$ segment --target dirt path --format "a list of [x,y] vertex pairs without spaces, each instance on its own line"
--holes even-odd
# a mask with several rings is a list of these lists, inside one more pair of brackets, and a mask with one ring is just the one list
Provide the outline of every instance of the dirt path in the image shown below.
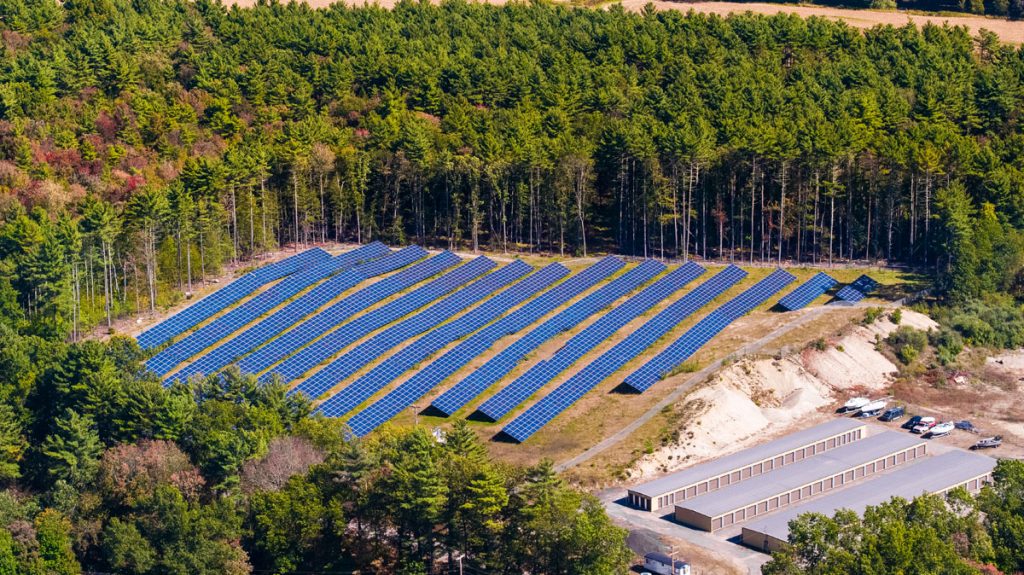
[[[659,0],[651,2],[657,8],[663,10],[669,9],[723,15],[748,12],[769,15],[779,13],[792,13],[804,18],[815,16],[835,20],[841,20],[856,28],[869,28],[879,25],[891,25],[899,27],[912,23],[920,27],[926,23],[938,25],[965,26],[975,35],[982,29],[990,30],[1006,42],[1015,44],[1024,43],[1024,22],[1016,22],[1003,19],[967,15],[961,16],[937,16],[913,14],[901,11],[883,11],[844,9],[820,6],[788,5],[765,3],[719,2],[674,2]],[[628,10],[639,12],[650,0],[624,0],[620,3]]]
[[[631,434],[660,413],[663,408],[676,402],[695,385],[701,382],[720,368],[726,358],[722,357],[696,372],[683,383],[658,402],[654,404],[641,416],[635,419],[620,430],[578,455],[558,464],[555,469],[560,472],[569,469],[587,461],[598,454],[628,438]],[[832,310],[845,309],[842,307],[822,306],[808,310],[803,316],[776,329],[737,350],[732,356],[742,356],[756,353],[767,344]]]
[[[702,2],[676,2],[661,0],[621,0],[622,7],[633,12],[641,11],[649,2],[661,10],[695,11],[703,13],[724,15],[748,12],[769,15],[779,13],[791,13],[805,18],[814,16],[843,21],[857,28],[869,28],[879,25],[892,25],[898,27],[911,23],[921,26],[929,22],[938,25],[965,26],[975,35],[982,29],[990,30],[1006,43],[1024,44],[1024,23],[1002,19],[968,15],[959,16],[939,16],[912,14],[906,12],[847,9],[808,5],[706,1]],[[386,8],[393,8],[398,0],[346,0],[348,6],[377,5]],[[339,0],[302,0],[314,9],[330,6]],[[225,0],[226,4],[251,8],[257,0]],[[473,0],[496,5],[504,5],[508,0]]]

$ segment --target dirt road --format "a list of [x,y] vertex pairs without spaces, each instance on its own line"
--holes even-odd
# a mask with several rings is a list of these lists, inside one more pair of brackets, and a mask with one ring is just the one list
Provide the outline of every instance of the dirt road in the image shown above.
[[[1007,43],[1024,44],[1024,23],[1001,19],[967,15],[959,16],[936,16],[912,14],[901,11],[856,10],[819,6],[707,1],[703,2],[676,2],[661,0],[620,0],[623,7],[631,11],[639,11],[650,2],[659,10],[676,10],[720,14],[751,12],[760,14],[793,13],[805,18],[812,16],[844,21],[857,28],[868,28],[886,24],[899,27],[911,23],[920,26],[928,22],[938,25],[965,26],[974,34],[983,29],[990,30]],[[386,8],[392,8],[398,0],[346,0],[347,4],[353,6],[377,4]],[[338,0],[302,0],[315,9],[332,5]],[[257,0],[225,0],[226,4],[247,7],[255,4]],[[475,0],[497,5],[505,4],[507,0]]]
[[[982,29],[990,30],[1007,43],[1024,43],[1024,22],[1016,22],[1003,19],[965,15],[961,16],[937,16],[913,14],[901,11],[884,11],[844,9],[820,6],[788,5],[765,3],[719,2],[674,2],[659,0],[652,2],[660,10],[670,9],[722,15],[749,12],[760,14],[792,13],[804,18],[815,16],[835,20],[841,20],[856,28],[869,28],[879,25],[892,25],[898,27],[911,23],[921,26],[928,22],[937,25],[965,26],[975,35]],[[629,10],[636,11],[643,8],[650,0],[622,0],[622,5]]]

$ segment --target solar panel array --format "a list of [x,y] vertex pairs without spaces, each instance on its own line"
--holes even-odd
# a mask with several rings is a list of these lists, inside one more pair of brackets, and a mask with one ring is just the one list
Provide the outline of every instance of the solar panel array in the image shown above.
[[778,305],[788,311],[795,311],[803,308],[810,304],[813,300],[822,295],[838,283],[837,281],[823,272],[819,272],[811,278],[779,300]]
[[312,248],[245,274],[229,284],[140,334],[137,340],[142,349],[151,349],[168,341],[201,323],[264,285],[322,261],[330,258],[330,254],[319,248]]
[[[168,381],[212,373],[235,361],[245,373],[259,374],[261,383],[278,376],[287,383],[311,375],[288,393],[302,392],[315,399],[344,381],[346,385],[319,404],[316,411],[328,417],[343,417],[413,369],[408,379],[354,415],[348,422],[355,436],[365,436],[439,386],[507,336],[530,329],[435,399],[431,405],[448,416],[458,411],[505,378],[537,348],[604,310],[604,314],[480,405],[477,412],[498,421],[637,318],[705,272],[692,261],[662,276],[666,266],[653,260],[643,262],[590,292],[625,266],[619,258],[607,257],[574,275],[558,263],[537,271],[520,260],[500,268],[485,256],[466,262],[446,251],[422,261],[427,251],[415,246],[394,252],[376,242],[333,258],[321,249],[309,250],[251,272],[138,336],[141,347],[153,348],[192,331],[145,362],[148,368],[163,377],[183,365]],[[747,273],[732,265],[676,300],[508,423],[502,431],[517,442],[527,439],[587,393],[616,374],[678,325],[743,279]],[[679,338],[623,379],[625,385],[641,393],[682,363],[728,325],[793,282],[793,275],[777,270],[697,322]],[[802,309],[837,284],[828,274],[819,273],[777,302],[786,310]],[[839,292],[838,298],[856,302],[879,286],[866,274]],[[398,272],[360,288],[362,281],[394,271]],[[249,298],[254,291],[279,279],[278,283]],[[345,381],[366,368],[370,369],[352,381]],[[196,327],[228,309],[203,327]]]
[[383,362],[320,405],[317,411],[329,417],[338,417],[344,415],[405,372],[451,343],[472,333],[506,313],[513,307],[531,298],[568,274],[568,269],[558,264],[552,264],[506,289],[460,317],[428,333]]
[[[185,381],[193,375],[214,373],[273,338],[297,322],[324,306],[344,292],[373,277],[394,271],[420,259],[426,253],[417,246],[405,248],[395,253],[337,274],[241,332],[221,343],[203,355],[189,363],[165,381]],[[449,266],[459,260],[457,256],[450,253]]]
[[311,398],[317,398],[342,381],[395,347],[406,343],[412,338],[436,327],[462,311],[528,274],[533,268],[520,260],[516,260],[421,310],[418,314],[391,326],[351,349],[329,363],[293,389],[290,393],[302,392]]
[[[521,337],[439,396],[430,405],[448,416],[453,414],[509,373],[522,359],[545,341],[573,327],[655,276],[665,267],[652,261],[653,265],[641,265],[572,305]],[[489,347],[492,342],[512,331],[496,335],[464,362],[456,366],[443,376],[435,376],[435,386],[471,359]],[[530,312],[528,303],[522,310],[503,319],[505,321]],[[530,315],[525,328],[545,314]],[[584,275],[585,271],[572,279]],[[599,267],[600,263],[588,269]]]
[[705,270],[694,262],[688,262],[655,282],[609,312],[572,338],[551,357],[534,365],[526,372],[487,400],[478,408],[478,412],[495,421],[503,417],[592,350],[598,344],[611,336],[628,323],[703,274]]
[[522,442],[582,397],[646,350],[677,325],[748,275],[738,267],[731,265],[664,309],[638,329],[582,369],[510,423],[504,433]]
[[[146,367],[158,375],[166,375],[178,364],[213,344],[325,278],[350,268],[361,262],[373,260],[390,251],[383,244],[373,243],[322,262],[288,277],[272,287],[156,354],[146,362]],[[424,249],[413,246],[425,255]]]
[[861,301],[864,297],[877,289],[878,283],[873,279],[866,275],[861,275],[852,283],[844,287],[836,293],[836,298],[843,301],[854,302]]
[[675,368],[680,365],[728,325],[762,303],[795,280],[793,275],[781,269],[776,270],[753,286],[709,314],[664,350],[627,377],[624,383],[638,392],[643,392]]
[[[506,320],[530,312],[524,308],[503,318],[488,328],[480,331],[417,372],[412,377],[369,407],[355,415],[348,423],[357,436],[365,435],[410,405],[457,371],[507,333],[507,327],[490,330]],[[515,342],[514,347],[531,337],[538,345],[550,337],[575,325],[651,279],[663,270],[664,266],[655,262],[646,262],[578,301],[567,308]],[[622,262],[614,258],[607,258],[559,285],[575,284],[581,276],[588,275],[587,271],[606,267],[617,270],[623,266]],[[488,372],[492,369],[490,361],[472,374]],[[543,339],[534,333],[543,328]],[[530,323],[542,316],[536,315]]]
[[[496,263],[485,257],[481,256],[372,312],[348,323],[322,337],[260,376],[260,381],[267,381],[276,375],[285,383],[291,382],[333,356],[352,343],[428,304],[495,267]],[[330,327],[323,325],[328,322],[314,317],[241,362],[240,366],[245,371],[257,372],[259,367],[256,363],[273,363],[274,359],[317,337]],[[367,290],[390,292],[394,286],[386,286],[386,280],[367,288]],[[331,325],[344,319],[330,316]],[[346,318],[352,316],[347,307],[343,305]]]

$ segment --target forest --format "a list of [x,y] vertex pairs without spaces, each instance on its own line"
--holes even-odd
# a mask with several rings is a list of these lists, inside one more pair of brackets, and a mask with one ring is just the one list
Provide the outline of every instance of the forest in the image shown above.
[[572,9],[540,2],[496,7],[451,1],[439,5],[404,1],[393,10],[262,3],[251,9],[228,8],[210,1],[92,0],[0,0],[3,58],[0,64],[0,252],[4,268],[0,294],[15,293],[33,333],[62,337],[178,301],[231,262],[248,262],[277,247],[325,241],[409,243],[461,249],[574,254],[605,252],[651,257],[822,264],[863,259],[912,266],[936,275],[941,286],[965,299],[986,292],[1019,292],[1024,216],[1024,132],[1021,125],[1024,50],[954,28],[879,27],[863,33],[839,22],[790,16],[714,16],[673,12]]
[[[268,2],[243,10],[207,0],[0,0],[0,526],[0,575],[106,573],[135,574],[349,573],[622,573],[629,559],[623,531],[613,526],[596,500],[561,482],[548,461],[520,469],[490,459],[470,428],[458,423],[440,442],[424,430],[390,429],[361,442],[346,442],[338,423],[309,415],[310,405],[234,372],[165,389],[139,366],[143,355],[133,341],[116,335],[101,344],[89,335],[179,302],[225,272],[259,265],[270,252],[330,241],[408,243],[464,250],[577,255],[612,253],[645,257],[823,265],[866,260],[910,267],[933,277],[957,342],[1011,347],[1024,340],[1024,236],[1023,50],[955,28],[878,28],[863,32],[838,22],[785,16],[711,16],[674,12],[575,9],[540,1],[495,7],[448,0],[439,5],[405,0],[392,10]],[[1008,467],[1001,488],[973,503],[988,523],[949,523],[952,549],[921,536],[920,543],[972,568],[985,563],[1019,571],[1020,471]],[[869,552],[838,545],[823,551],[798,545],[771,564],[778,573],[847,572],[849,556]],[[919,508],[894,505],[885,512],[912,524]],[[934,522],[950,519],[924,502]],[[860,532],[885,530],[866,518]]]

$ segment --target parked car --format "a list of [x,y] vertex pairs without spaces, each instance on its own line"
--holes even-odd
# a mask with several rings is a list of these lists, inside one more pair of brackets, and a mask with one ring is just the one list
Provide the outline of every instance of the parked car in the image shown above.
[[905,407],[895,407],[887,410],[881,415],[879,419],[885,422],[889,422],[897,420],[903,418],[905,414]]
[[900,427],[910,430],[920,423],[922,416],[916,415],[913,416],[906,422]]
[[923,434],[929,432],[933,427],[937,425],[937,420],[933,417],[922,417],[918,424],[910,430],[917,434]]

